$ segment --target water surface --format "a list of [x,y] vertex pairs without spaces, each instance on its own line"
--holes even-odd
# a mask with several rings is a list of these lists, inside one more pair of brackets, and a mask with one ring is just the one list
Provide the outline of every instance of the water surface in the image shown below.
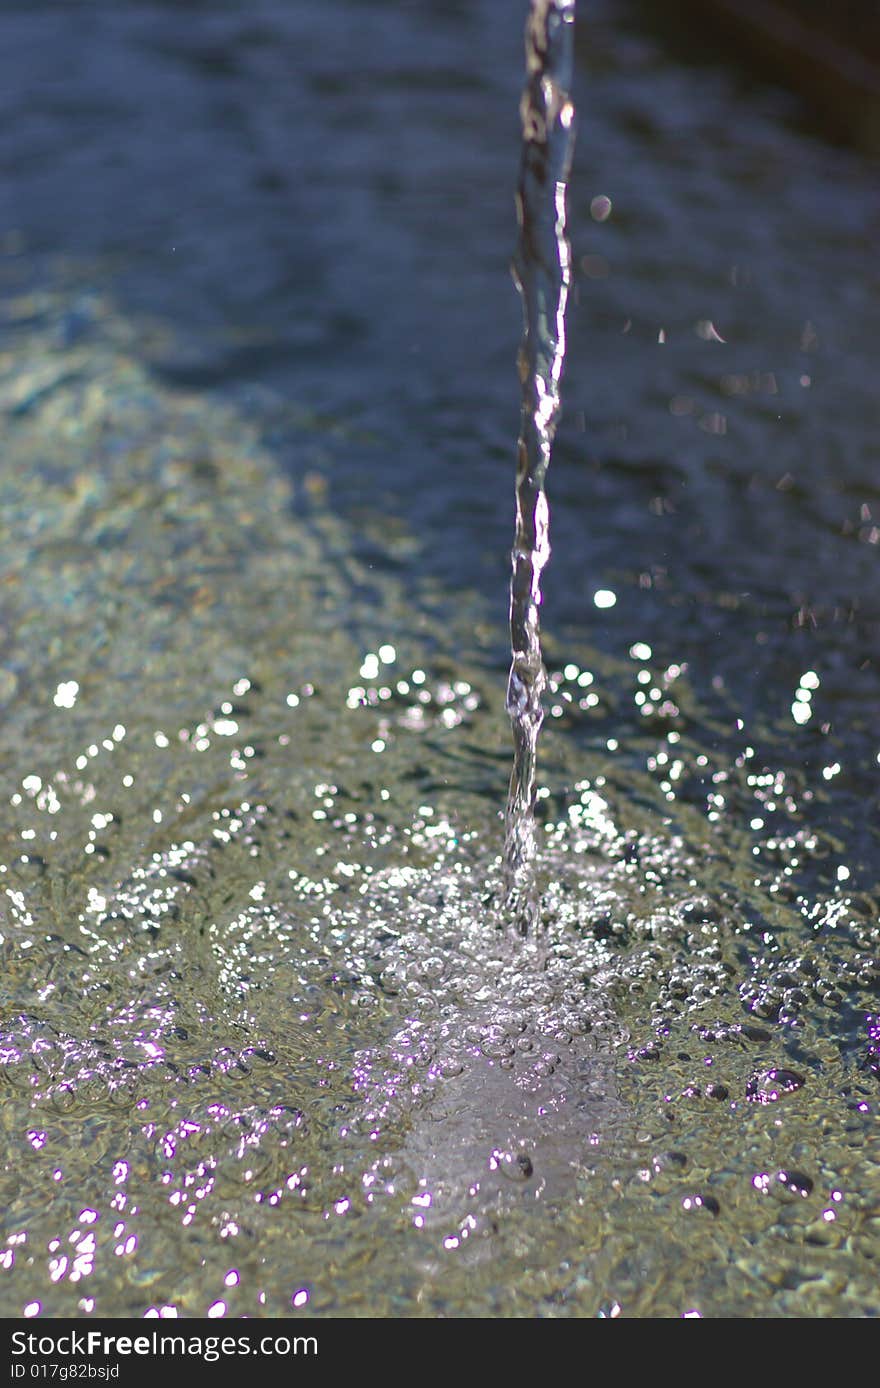
[[877,753],[875,169],[800,132],[794,106],[719,71],[684,69],[632,28],[624,5],[598,4],[580,53],[566,405],[549,482],[555,539],[543,610],[548,702],[537,796],[542,928],[524,943],[497,929],[509,739],[504,697],[518,305],[509,281],[522,34],[507,5],[344,5],[331,19],[307,6],[115,4],[7,6],[3,67],[0,394],[2,417],[2,872],[0,1309],[7,1315],[454,1316],[876,1315],[877,1309]]

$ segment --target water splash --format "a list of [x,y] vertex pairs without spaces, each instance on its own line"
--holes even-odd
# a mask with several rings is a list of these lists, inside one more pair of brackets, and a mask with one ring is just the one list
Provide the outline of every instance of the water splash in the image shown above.
[[510,591],[511,664],[506,702],[512,725],[515,752],[506,813],[505,870],[507,904],[514,912],[519,932],[525,935],[537,919],[538,907],[533,868],[537,741],[543,719],[542,696],[547,682],[540,642],[541,576],[550,555],[548,503],[544,486],[560,406],[560,384],[565,352],[565,313],[569,289],[571,256],[566,231],[566,190],[574,139],[574,107],[570,97],[575,0],[533,0],[526,28],[526,80],[521,103],[523,142],[517,197],[519,236],[512,270],[523,302],[524,328],[518,359],[522,398],[516,485],[516,525]]

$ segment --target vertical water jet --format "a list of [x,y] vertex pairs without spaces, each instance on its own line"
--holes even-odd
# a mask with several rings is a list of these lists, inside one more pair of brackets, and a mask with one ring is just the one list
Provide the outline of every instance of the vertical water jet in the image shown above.
[[510,590],[511,663],[506,702],[514,738],[514,760],[506,811],[505,860],[505,895],[520,934],[527,934],[539,911],[534,875],[537,742],[543,718],[542,696],[547,682],[540,641],[541,577],[550,555],[549,512],[545,483],[560,406],[560,384],[565,352],[565,316],[570,280],[570,248],[566,233],[566,192],[574,141],[574,108],[571,98],[575,0],[532,0],[526,31],[526,81],[520,105],[523,139],[516,200],[519,234],[512,270],[523,304],[524,327],[518,358],[522,395],[520,430],[517,448],[516,515]]

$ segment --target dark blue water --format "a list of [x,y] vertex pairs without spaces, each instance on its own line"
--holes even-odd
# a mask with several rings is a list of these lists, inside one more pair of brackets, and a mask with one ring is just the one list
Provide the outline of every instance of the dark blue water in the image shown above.
[[[501,2],[423,7],[398,3],[180,5],[115,3],[4,5],[0,217],[31,257],[97,263],[128,311],[162,324],[147,352],[163,381],[228,389],[265,381],[357,438],[357,449],[341,442],[327,474],[333,497],[346,511],[405,518],[420,541],[418,571],[482,588],[502,613],[512,499],[506,486],[518,400],[512,365],[520,312],[506,272],[514,242],[511,199],[517,168],[521,24]],[[876,509],[873,375],[876,185],[870,162],[797,133],[793,101],[721,69],[681,68],[635,31],[626,4],[597,5],[579,43],[578,95],[589,115],[573,174],[572,217],[576,278],[560,461],[553,483],[554,562],[547,575],[546,620],[630,639],[654,627],[697,635],[693,657],[720,662],[750,700],[784,650],[825,648],[854,672],[868,656],[849,627],[875,630],[875,547],[860,508]],[[620,589],[612,621],[591,605],[601,585]],[[612,214],[599,223],[589,213],[595,197],[611,198]],[[793,637],[785,634],[803,608],[813,614]],[[843,683],[874,689],[870,671]],[[714,323],[724,343],[704,334],[700,323]]]

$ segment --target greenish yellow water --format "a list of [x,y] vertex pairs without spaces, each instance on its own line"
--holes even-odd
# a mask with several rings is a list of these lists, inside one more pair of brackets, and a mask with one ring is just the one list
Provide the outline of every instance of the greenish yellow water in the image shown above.
[[[312,451],[328,428],[278,403],[248,412],[154,384],[138,361],[140,338],[106,297],[70,284],[4,297],[17,348],[2,359],[3,471],[2,969],[0,1027],[3,1144],[0,1309],[4,1315],[509,1316],[876,1315],[880,1225],[875,1066],[867,1021],[878,984],[875,899],[848,885],[846,839],[823,828],[834,781],[785,762],[787,743],[766,726],[738,727],[722,692],[705,708],[678,664],[658,665],[646,639],[622,659],[549,640],[550,698],[538,802],[543,930],[524,943],[503,927],[500,814],[510,753],[496,634],[476,596],[359,567],[346,526],[326,507],[319,461],[292,495],[265,436],[280,412]],[[89,319],[88,347],[64,337],[72,308]]]

